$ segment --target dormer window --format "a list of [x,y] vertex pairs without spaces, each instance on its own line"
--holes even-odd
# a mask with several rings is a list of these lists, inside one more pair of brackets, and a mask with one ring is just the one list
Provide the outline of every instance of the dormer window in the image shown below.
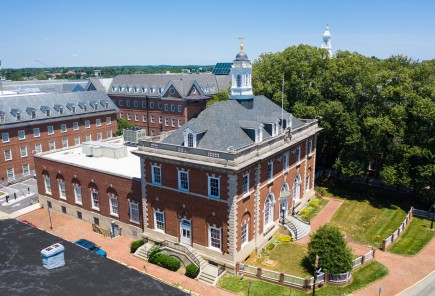
[[187,147],[195,147],[193,146],[194,144],[194,137],[192,133],[189,133],[187,139],[188,137],[187,141],[188,143]]
[[76,106],[72,106],[72,113],[75,114],[76,112]]
[[138,91],[138,87],[136,86],[134,86],[134,93],[137,93]]
[[105,108],[108,109],[109,107],[109,103],[107,102],[105,102]]
[[62,114],[63,114],[63,107],[60,107],[59,109],[59,113]]
[[118,88],[119,92],[122,92],[123,89],[122,86],[119,86]]
[[116,92],[116,89],[113,85],[112,88],[112,92]]
[[150,93],[154,93],[154,87],[151,86],[150,89]]
[[255,143],[258,143],[262,142],[263,135],[262,130],[261,128],[257,128],[259,129],[255,129]]
[[83,109],[86,113],[87,109],[87,105],[85,103],[83,106]]
[[98,108],[98,103],[95,103],[94,108],[96,111]]
[[163,88],[160,86],[158,88],[158,92],[159,94],[162,93]]
[[193,132],[190,128],[188,128],[183,131],[184,143],[183,145],[184,147],[197,148],[198,143],[199,139],[198,134]]
[[5,114],[0,114],[0,123],[6,122],[5,121]]
[[21,113],[19,112],[16,113],[16,118],[17,120],[21,120]]
[[126,92],[130,92],[130,87],[128,86],[126,86]]
[[50,109],[47,109],[46,112],[46,116],[50,116]]
[[37,111],[33,110],[31,112],[31,118],[34,119],[36,118],[36,112]]
[[142,93],[146,93],[147,89],[145,86],[142,86],[141,91]]

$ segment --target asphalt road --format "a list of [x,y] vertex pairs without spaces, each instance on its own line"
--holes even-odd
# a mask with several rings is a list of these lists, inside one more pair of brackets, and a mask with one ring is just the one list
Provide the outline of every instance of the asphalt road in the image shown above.
[[[29,179],[22,182],[5,187],[0,189],[4,194],[0,196],[0,211],[9,214],[29,206],[34,203],[38,202],[37,189],[36,179]],[[8,203],[6,203],[6,198],[7,194],[9,196]],[[18,198],[16,199],[14,197],[14,192]]]
[[[182,291],[109,259],[97,255],[74,244],[36,228],[12,219],[0,220],[0,295],[42,295],[46,296],[69,295],[179,295],[186,295]],[[41,250],[58,242],[65,247],[65,266],[49,270],[43,267],[40,255]]]
[[405,291],[397,295],[398,296],[435,296],[435,271],[428,276]]

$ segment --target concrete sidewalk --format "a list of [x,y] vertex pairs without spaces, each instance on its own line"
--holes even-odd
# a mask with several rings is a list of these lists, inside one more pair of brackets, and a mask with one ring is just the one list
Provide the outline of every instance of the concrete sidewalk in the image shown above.
[[81,238],[84,238],[94,242],[107,252],[108,258],[147,274],[168,284],[178,287],[182,287],[184,291],[196,294],[209,296],[216,295],[221,296],[234,294],[220,288],[210,286],[180,274],[149,263],[136,257],[130,253],[130,244],[132,239],[120,236],[113,238],[108,238],[94,232],[91,225],[75,218],[52,211],[51,212],[52,223],[53,229],[50,229],[50,224],[48,216],[48,211],[44,208],[23,215],[17,218],[27,220],[34,224],[39,228],[69,241],[73,242]]

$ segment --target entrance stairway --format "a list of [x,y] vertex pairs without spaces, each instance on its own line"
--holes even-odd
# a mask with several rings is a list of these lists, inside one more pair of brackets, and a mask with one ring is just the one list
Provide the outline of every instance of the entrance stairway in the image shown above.
[[286,216],[285,223],[285,227],[292,233],[294,241],[295,240],[299,240],[303,238],[308,235],[309,235],[311,229],[309,224],[298,219],[294,216]]

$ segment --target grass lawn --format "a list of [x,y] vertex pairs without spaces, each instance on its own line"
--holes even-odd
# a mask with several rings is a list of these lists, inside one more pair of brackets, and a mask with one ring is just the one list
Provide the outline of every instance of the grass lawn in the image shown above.
[[308,221],[315,217],[320,211],[328,202],[328,200],[320,198],[321,197],[317,197],[311,201],[306,208],[301,211],[300,213],[300,217],[305,220]]
[[431,221],[430,220],[414,217],[413,217],[410,223],[404,233],[400,237],[389,249],[390,252],[403,255],[414,255],[418,253],[435,235],[435,230],[430,230]]
[[[368,264],[354,272],[353,273],[353,278],[352,283],[344,287],[339,287],[327,286],[316,289],[316,295],[334,296],[347,295],[358,289],[359,289],[383,277],[389,273],[386,267],[378,262],[375,261]],[[248,295],[248,283],[251,282],[251,286],[249,295],[263,295],[286,296],[290,295],[290,288],[274,284],[245,277],[242,281],[239,276],[225,275],[218,283],[219,286],[223,288],[239,294],[240,295]],[[291,292],[291,296],[305,296],[313,294],[311,293],[306,293],[293,288]]]
[[380,247],[383,240],[398,228],[403,221],[410,206],[407,200],[400,199],[391,197],[347,189],[336,186],[334,187],[319,187],[323,194],[335,198],[344,199],[344,203],[333,217],[330,223],[335,226],[339,227],[341,231],[345,233],[350,240],[372,245],[376,247]]
[[267,269],[281,272],[301,277],[310,276],[309,271],[304,267],[303,260],[307,253],[307,247],[293,242],[278,242],[274,239],[276,243],[274,248],[269,251],[267,250],[263,250],[260,257],[253,255],[248,259],[245,263],[249,265],[258,266]]

